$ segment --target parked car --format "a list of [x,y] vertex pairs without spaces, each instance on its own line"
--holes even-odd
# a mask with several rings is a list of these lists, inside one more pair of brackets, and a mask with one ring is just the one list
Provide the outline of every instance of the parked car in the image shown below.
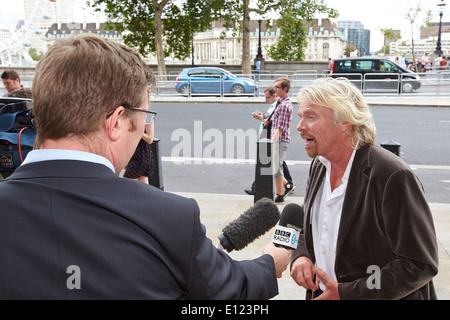
[[177,92],[183,95],[196,94],[229,94],[236,95],[253,94],[257,91],[258,87],[257,83],[253,80],[248,78],[239,77],[224,69],[215,67],[193,67],[189,68],[185,68],[177,75],[175,88]]
[[396,90],[409,93],[422,87],[419,75],[386,58],[372,57],[353,57],[351,58],[346,58],[334,59],[331,66],[330,73],[332,77],[344,77],[349,79],[357,86],[362,89],[367,90],[375,89]]

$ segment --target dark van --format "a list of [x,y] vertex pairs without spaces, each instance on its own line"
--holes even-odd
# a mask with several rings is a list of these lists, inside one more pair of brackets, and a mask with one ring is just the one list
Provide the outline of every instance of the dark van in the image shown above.
[[335,78],[339,77],[343,77],[347,78],[358,87],[364,91],[369,91],[386,90],[400,92],[409,93],[420,88],[421,84],[419,75],[385,58],[373,57],[355,57],[351,58],[341,58],[333,60],[330,72],[331,76]]

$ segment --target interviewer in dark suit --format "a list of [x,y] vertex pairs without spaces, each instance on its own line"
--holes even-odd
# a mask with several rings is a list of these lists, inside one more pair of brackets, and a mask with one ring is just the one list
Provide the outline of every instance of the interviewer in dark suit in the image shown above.
[[277,279],[289,262],[289,251],[269,244],[261,257],[250,261],[234,261],[225,253],[215,248],[207,237],[200,221],[198,205],[195,201],[164,192],[149,185],[116,176],[128,162],[142,137],[148,108],[149,88],[154,82],[154,77],[149,68],[134,50],[94,35],[83,34],[61,40],[55,43],[38,63],[33,84],[33,109],[38,130],[40,149],[29,153],[24,163],[7,179],[0,183],[0,298],[7,299],[269,299],[277,293]]
[[[304,141],[305,150],[314,160],[311,164],[304,203],[305,218],[303,242],[292,255],[291,275],[298,284],[317,293],[323,292],[317,299],[436,299],[432,278],[438,273],[438,251],[432,215],[419,180],[403,160],[389,151],[374,145],[376,130],[371,113],[360,91],[346,79],[323,79],[301,90],[298,96],[300,121],[297,128]],[[320,289],[314,281],[314,273],[320,282]]]

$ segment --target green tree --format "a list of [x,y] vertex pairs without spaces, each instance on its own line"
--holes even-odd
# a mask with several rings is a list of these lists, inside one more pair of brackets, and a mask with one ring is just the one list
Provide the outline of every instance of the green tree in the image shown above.
[[[391,28],[381,28],[380,30],[382,34],[388,41],[389,42],[395,42],[401,38],[401,37],[400,33],[396,31]],[[389,44],[383,46],[383,52],[388,55],[390,47],[389,49]]]
[[359,56],[359,52],[356,46],[352,45],[353,44],[349,44],[345,46],[344,51],[344,55],[348,57],[350,57],[351,53],[357,51]]
[[280,27],[281,31],[279,40],[277,44],[272,46],[268,50],[268,55],[275,60],[296,61],[304,59],[303,49],[307,46],[306,37],[306,31],[302,23],[302,19],[306,19],[312,21],[314,15],[318,13],[326,13],[331,17],[337,17],[337,11],[329,8],[325,5],[324,0],[257,0],[251,5],[249,0],[224,0],[221,14],[221,18],[225,20],[225,26],[228,30],[232,29],[235,35],[239,35],[242,45],[242,59],[241,66],[244,74],[251,74],[250,43],[250,32],[249,23],[252,15],[267,21],[265,25],[270,27],[269,20],[270,16],[276,16],[276,26]]
[[224,19],[227,30],[234,30],[233,35],[238,37],[242,42],[242,69],[245,75],[251,73],[250,58],[250,33],[249,22],[252,13],[260,15],[273,14],[282,18],[277,20],[277,24],[281,29],[280,41],[270,51],[269,56],[273,57],[278,60],[302,60],[304,56],[303,50],[306,45],[306,31],[301,28],[303,18],[311,21],[316,13],[327,13],[331,17],[337,17],[337,11],[326,6],[323,0],[256,0],[254,7],[250,7],[250,0],[188,0],[182,1],[172,0],[87,0],[88,5],[104,11],[108,20],[107,27],[122,32],[126,44],[137,48],[142,55],[156,53],[158,64],[158,71],[161,75],[166,74],[164,57],[172,55],[176,58],[185,59],[191,52],[191,43],[194,33],[204,31],[210,28],[211,22],[215,20]]
[[[414,28],[416,27],[416,23],[420,16],[421,11],[421,4],[419,1],[415,7],[413,7],[409,8],[407,13],[406,14],[406,18],[410,24],[411,30],[411,43],[413,58],[414,65],[416,71],[420,72],[417,65],[416,58],[414,40]],[[430,22],[432,18],[432,11],[430,10],[425,13],[426,14],[423,25],[428,26],[430,25]]]
[[280,18],[276,20],[276,26],[280,28],[280,36],[277,43],[272,45],[268,50],[268,55],[273,59],[277,61],[303,61],[305,56],[304,50],[307,46],[307,33],[304,21],[312,23],[314,16],[319,13],[326,14],[330,18],[334,18],[338,16],[338,11],[327,6],[324,0],[281,0],[277,1],[265,0],[260,0],[262,3],[261,7],[266,8],[266,12],[272,11]]
[[103,10],[108,20],[107,28],[117,30],[123,34],[124,42],[128,45],[136,48],[144,56],[156,53],[158,64],[158,74],[166,75],[164,57],[172,55],[176,58],[184,59],[191,54],[191,43],[194,33],[207,30],[213,20],[217,18],[217,13],[221,8],[220,4],[221,0],[187,0],[182,2],[174,0],[92,0],[86,2],[98,11]]
[[39,52],[39,54],[35,48],[30,48],[28,51],[29,54],[34,61],[38,61],[42,58],[43,54],[42,52]]
[[250,18],[252,12],[255,12],[255,9],[250,7],[250,0],[224,0],[220,3],[221,9],[218,18],[223,19],[225,30],[221,36],[225,36],[226,31],[232,30],[232,35],[238,39],[242,45],[242,50],[241,67],[244,74],[251,74],[250,49]]
[[419,70],[417,65],[415,52],[414,41],[414,25],[416,22],[416,20],[419,15],[421,11],[419,4],[418,5],[418,6],[414,8],[409,8],[408,13],[407,11],[406,17],[411,27],[411,42],[412,48],[413,60],[415,68],[415,70]]

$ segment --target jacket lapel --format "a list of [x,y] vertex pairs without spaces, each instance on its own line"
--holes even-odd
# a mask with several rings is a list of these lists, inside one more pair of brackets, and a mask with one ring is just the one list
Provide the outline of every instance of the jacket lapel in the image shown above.
[[336,251],[336,261],[338,261],[339,255],[350,227],[363,198],[369,180],[368,169],[370,169],[369,156],[371,148],[371,145],[365,145],[356,151],[349,178],[345,195],[337,240]]
[[[318,191],[319,190],[325,176],[326,171],[325,167],[316,157],[311,166],[309,180],[307,183],[308,188],[306,192],[304,206],[305,213],[304,229],[307,229],[306,235],[308,235],[305,239],[308,248],[312,248],[309,252],[314,261],[315,259],[313,249],[313,242],[311,224],[311,208]],[[312,214],[317,214],[316,212]]]

